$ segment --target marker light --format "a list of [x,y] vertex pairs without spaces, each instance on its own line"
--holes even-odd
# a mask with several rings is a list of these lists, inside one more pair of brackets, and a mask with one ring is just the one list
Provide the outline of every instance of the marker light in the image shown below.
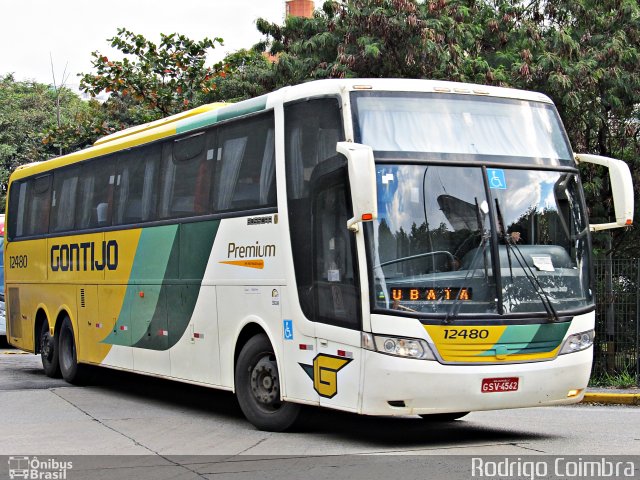
[[367,213],[362,215],[362,221],[369,221],[373,220],[373,215],[371,213]]
[[385,354],[402,357],[429,360],[436,360],[427,342],[421,339],[384,336],[370,334],[362,332],[362,347],[369,350]]
[[587,331],[571,335],[566,339],[559,354],[564,354],[571,353],[583,350],[593,345],[595,334],[594,329]]

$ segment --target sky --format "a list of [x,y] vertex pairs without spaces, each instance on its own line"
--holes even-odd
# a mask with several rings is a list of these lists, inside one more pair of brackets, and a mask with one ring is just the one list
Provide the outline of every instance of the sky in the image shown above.
[[110,0],[106,2],[91,0],[0,0],[0,76],[12,72],[17,80],[33,80],[43,83],[53,84],[51,61],[52,57],[57,84],[61,82],[65,65],[68,76],[67,86],[76,89],[79,82],[77,73],[91,73],[91,52],[96,50],[111,58],[117,58],[106,39],[115,36],[118,27],[124,27],[157,43],[161,33],[181,33],[194,40],[219,37],[224,38],[224,46],[218,46],[207,58],[212,65],[227,54],[242,48],[249,48],[263,38],[255,27],[256,18],[264,18],[273,22],[282,23],[284,16],[284,0],[124,0]]

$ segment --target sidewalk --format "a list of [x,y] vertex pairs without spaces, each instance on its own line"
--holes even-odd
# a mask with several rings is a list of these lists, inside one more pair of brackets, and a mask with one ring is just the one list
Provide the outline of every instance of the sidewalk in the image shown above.
[[640,388],[619,389],[611,388],[606,388],[588,387],[582,402],[589,403],[619,404],[632,405],[640,405]]

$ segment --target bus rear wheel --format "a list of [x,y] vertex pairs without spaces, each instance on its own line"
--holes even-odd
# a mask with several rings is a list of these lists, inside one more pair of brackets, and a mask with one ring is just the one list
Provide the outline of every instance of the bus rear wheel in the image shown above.
[[40,332],[40,353],[44,372],[48,377],[55,378],[59,378],[61,374],[59,363],[57,339],[56,337],[51,336],[48,322],[45,320],[42,325]]
[[463,417],[471,412],[451,412],[453,413],[448,413],[430,414],[420,415],[421,418],[426,421],[435,423],[440,422],[449,422],[454,421]]
[[72,323],[68,316],[63,319],[60,330],[59,337],[59,356],[60,370],[64,379],[71,384],[78,384],[83,383],[85,376],[85,366],[78,364],[76,346]]
[[273,348],[266,334],[260,334],[253,337],[243,346],[237,361],[235,373],[235,388],[238,402],[244,414],[249,421],[260,430],[279,432],[290,428],[296,420],[300,411],[299,405],[281,401],[279,372]]

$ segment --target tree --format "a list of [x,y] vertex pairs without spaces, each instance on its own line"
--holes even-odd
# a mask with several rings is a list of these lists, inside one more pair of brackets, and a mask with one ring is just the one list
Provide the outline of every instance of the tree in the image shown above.
[[[51,151],[49,146],[43,143],[45,129],[55,124],[55,103],[56,95],[53,89],[46,85],[30,81],[18,82],[11,73],[0,77],[0,206],[4,209],[4,205],[8,180],[11,173],[17,167],[23,164],[46,159],[55,152]],[[60,89],[61,102],[64,106],[71,99],[71,92],[65,89]]]
[[[575,151],[620,157],[630,164],[635,182],[640,182],[640,126],[638,110],[640,103],[640,8],[636,0],[423,0],[330,0],[310,19],[288,17],[282,26],[259,19],[257,27],[267,38],[257,46],[279,57],[276,65],[252,80],[268,89],[320,78],[396,77],[441,79],[503,86],[539,91],[552,97],[558,108]],[[601,169],[586,166],[583,171],[585,189],[594,208],[591,213],[593,221],[606,221],[613,214],[610,188]],[[638,234],[618,229],[612,232],[614,248],[626,255],[640,255]],[[640,211],[640,194],[635,203]]]
[[254,48],[239,50],[228,55],[214,67],[218,74],[214,79],[214,87],[202,98],[206,102],[233,102],[255,97],[267,93],[274,89],[270,82],[273,65],[269,59],[259,50]]
[[208,50],[215,48],[216,44],[222,45],[222,39],[218,38],[195,41],[178,34],[160,35],[161,39],[158,45],[139,34],[120,28],[115,36],[109,39],[110,45],[124,54],[123,60],[112,60],[96,51],[92,53],[92,63],[95,73],[81,74],[80,90],[93,96],[106,92],[123,100],[130,98],[159,117],[169,115],[183,111],[201,103],[200,98],[216,88],[215,79],[219,74],[214,68],[206,66],[206,58]]

